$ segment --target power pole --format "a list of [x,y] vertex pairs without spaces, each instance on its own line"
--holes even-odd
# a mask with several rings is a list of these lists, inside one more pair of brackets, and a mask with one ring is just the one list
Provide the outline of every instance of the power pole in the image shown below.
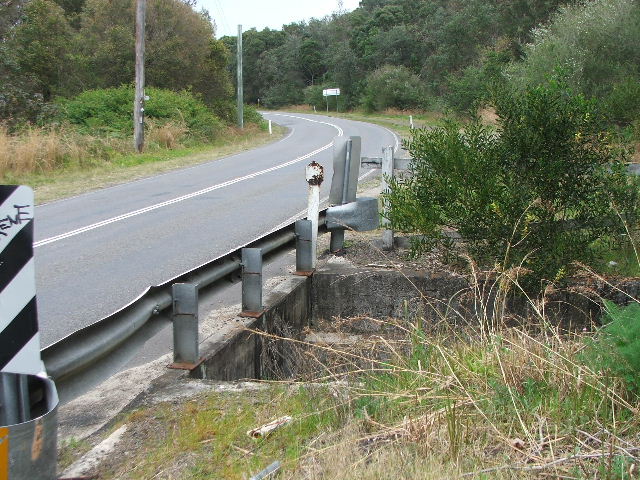
[[243,67],[242,63],[243,59],[242,30],[242,25],[238,25],[237,50],[237,107],[238,125],[242,130],[243,126]]
[[134,110],[134,147],[138,153],[142,152],[144,145],[144,88],[145,84],[144,73],[145,35],[146,0],[137,0],[136,16],[135,61],[135,87]]

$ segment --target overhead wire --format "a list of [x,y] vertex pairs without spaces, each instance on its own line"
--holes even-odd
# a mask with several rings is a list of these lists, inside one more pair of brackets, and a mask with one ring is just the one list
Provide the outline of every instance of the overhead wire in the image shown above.
[[221,20],[223,28],[228,32],[232,31],[229,24],[228,25],[227,19],[222,6],[221,0],[212,0],[213,2],[214,7],[217,8],[220,20]]

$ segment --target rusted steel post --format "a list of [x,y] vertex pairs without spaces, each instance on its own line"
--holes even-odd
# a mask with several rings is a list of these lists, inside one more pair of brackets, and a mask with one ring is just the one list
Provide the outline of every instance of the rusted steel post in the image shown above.
[[312,222],[312,243],[311,247],[312,251],[311,268],[315,269],[317,261],[317,241],[319,214],[320,198],[320,187],[324,179],[324,170],[321,164],[314,161],[309,164],[306,169],[306,179],[309,185],[308,204],[308,210],[307,219]]

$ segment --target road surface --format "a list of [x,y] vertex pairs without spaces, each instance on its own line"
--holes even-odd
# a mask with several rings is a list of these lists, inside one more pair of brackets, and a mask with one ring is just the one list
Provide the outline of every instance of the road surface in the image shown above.
[[291,130],[285,138],[264,147],[193,167],[88,193],[37,207],[35,214],[35,260],[39,323],[43,347],[117,310],[135,298],[148,286],[158,284],[241,246],[286,222],[306,208],[307,187],[304,167],[314,159],[325,167],[325,180],[321,195],[328,196],[332,171],[332,140],[337,135],[362,136],[362,156],[381,156],[381,147],[398,144],[397,136],[385,128],[369,124],[313,115],[269,113],[265,117]]

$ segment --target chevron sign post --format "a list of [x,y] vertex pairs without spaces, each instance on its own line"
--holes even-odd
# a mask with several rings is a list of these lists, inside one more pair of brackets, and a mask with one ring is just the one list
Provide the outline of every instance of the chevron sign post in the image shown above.
[[40,355],[40,343],[37,320],[33,250],[33,231],[34,195],[32,190],[25,186],[0,185],[0,371],[36,375],[44,373],[44,367]]

